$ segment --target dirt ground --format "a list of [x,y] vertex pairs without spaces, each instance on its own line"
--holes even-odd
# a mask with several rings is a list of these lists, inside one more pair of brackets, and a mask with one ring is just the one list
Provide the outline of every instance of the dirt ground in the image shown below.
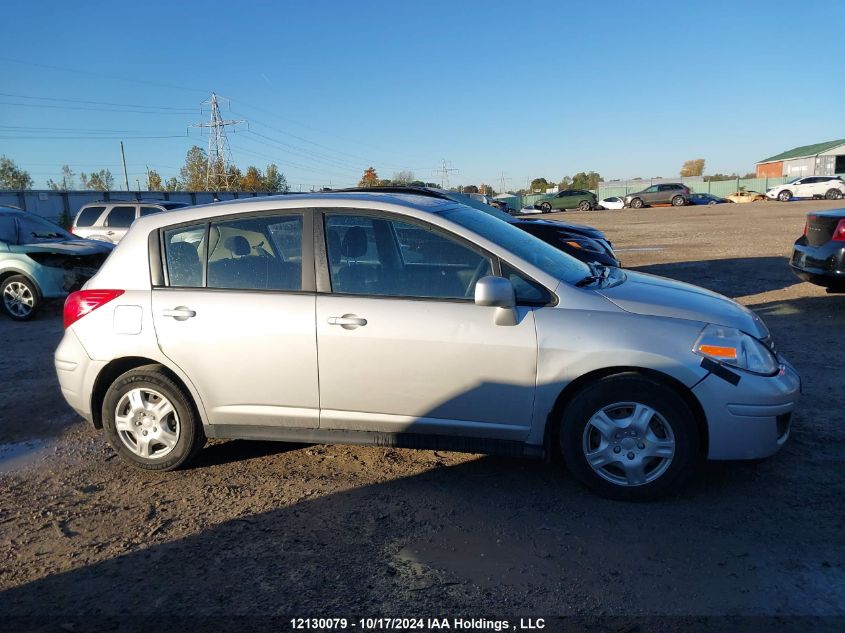
[[786,260],[810,210],[843,206],[824,201],[556,214],[552,216],[605,229],[625,266],[698,284],[730,296],[756,310],[769,325],[779,348],[801,372],[805,387],[789,443],[776,457],[757,463],[708,464],[679,496],[656,503],[630,504],[607,501],[588,493],[556,466],[534,461],[427,451],[235,441],[210,443],[192,469],[166,474],[146,474],[123,465],[100,436],[65,407],[54,376],[51,355],[63,328],[57,311],[25,325],[0,318],[2,406],[0,410],[0,614],[10,617],[35,616],[31,623],[83,632],[103,622],[164,622],[173,617],[267,616],[362,617],[466,614],[491,618],[498,615],[593,616],[690,615],[845,616],[845,436],[841,360],[845,315],[845,297],[799,281],[791,274]]

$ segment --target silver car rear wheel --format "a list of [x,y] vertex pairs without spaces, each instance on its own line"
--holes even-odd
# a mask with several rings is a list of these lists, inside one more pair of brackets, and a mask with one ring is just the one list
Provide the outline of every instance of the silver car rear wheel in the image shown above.
[[158,391],[143,386],[129,390],[119,401],[115,410],[115,429],[122,444],[133,454],[144,459],[155,460],[163,458],[172,452],[178,442],[180,434],[180,423],[178,415],[172,403]]
[[659,412],[644,404],[635,402],[620,402],[603,407],[591,416],[583,431],[582,448],[586,461],[597,475],[618,486],[640,486],[651,482],[662,476],[670,466],[675,454],[675,438],[670,426]]

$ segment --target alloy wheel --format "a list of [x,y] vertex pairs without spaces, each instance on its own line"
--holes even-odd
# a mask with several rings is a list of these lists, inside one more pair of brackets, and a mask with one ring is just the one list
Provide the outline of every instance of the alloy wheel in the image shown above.
[[32,313],[35,303],[35,298],[32,289],[24,283],[17,281],[12,281],[5,286],[3,293],[3,298],[4,306],[9,313],[18,318],[24,319]]
[[675,454],[675,437],[670,425],[658,411],[642,403],[630,402],[620,402],[604,407],[592,415],[584,429],[582,440],[582,449],[587,463],[597,475],[617,486],[639,486],[652,482],[664,474],[671,464]]
[[175,448],[180,436],[180,424],[178,416],[172,403],[158,391],[146,387],[132,389],[120,398],[115,411],[115,429],[121,441],[134,455],[146,459],[159,459],[165,457]]

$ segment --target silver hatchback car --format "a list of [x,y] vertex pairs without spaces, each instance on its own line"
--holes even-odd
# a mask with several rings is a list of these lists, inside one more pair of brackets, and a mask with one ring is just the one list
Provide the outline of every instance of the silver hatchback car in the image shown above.
[[147,470],[172,470],[185,464],[212,437],[413,447],[539,457],[558,453],[577,478],[600,494],[621,499],[651,499],[678,488],[702,458],[718,460],[761,458],[775,453],[786,440],[800,382],[795,370],[776,353],[767,328],[753,312],[722,296],[687,284],[615,268],[593,269],[502,220],[448,200],[400,194],[331,193],[254,199],[185,209],[138,219],[96,276],[65,302],[65,335],[54,358],[63,394],[73,409],[100,429],[123,460]]

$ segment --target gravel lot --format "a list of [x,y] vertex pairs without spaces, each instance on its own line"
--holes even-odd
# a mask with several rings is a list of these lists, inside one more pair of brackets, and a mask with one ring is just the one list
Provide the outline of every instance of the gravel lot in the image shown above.
[[2,404],[0,416],[0,613],[10,616],[52,616],[68,630],[86,630],[103,618],[295,614],[311,616],[510,615],[845,615],[845,439],[841,360],[845,297],[796,280],[786,262],[808,210],[843,206],[824,201],[556,214],[552,216],[605,229],[626,266],[702,285],[732,297],[756,310],[770,326],[778,346],[803,375],[805,391],[787,447],[775,457],[759,463],[710,464],[675,498],[651,504],[610,503],[585,491],[556,466],[534,461],[427,451],[235,441],[212,443],[192,469],[158,476],[124,467],[99,435],[66,409],[53,374],[52,353],[63,328],[57,311],[25,325],[0,317]]

